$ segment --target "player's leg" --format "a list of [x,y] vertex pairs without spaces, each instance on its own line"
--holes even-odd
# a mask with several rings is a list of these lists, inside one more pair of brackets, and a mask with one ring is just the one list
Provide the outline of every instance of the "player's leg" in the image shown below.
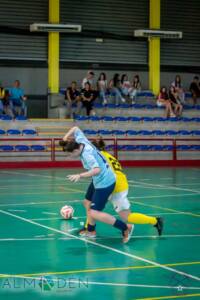
[[[104,209],[109,197],[113,191],[115,186],[115,184],[112,185],[106,188],[100,189],[95,189],[95,193],[94,193],[92,201],[90,210],[88,212],[89,217],[91,217],[91,218],[113,226],[121,231],[123,235],[123,242],[126,243],[130,238],[130,236],[132,232],[132,225],[128,224],[127,226],[123,221],[117,219],[113,216],[107,213],[101,211]],[[95,228],[91,227],[90,223],[88,223],[88,230],[89,232]]]
[[128,190],[125,191],[113,194],[110,199],[113,205],[115,210],[125,222],[136,224],[149,224],[153,226],[155,226],[158,231],[158,234],[161,235],[163,230],[163,222],[162,218],[149,216],[144,214],[138,213],[134,213],[130,211],[130,203],[127,196],[128,194]]

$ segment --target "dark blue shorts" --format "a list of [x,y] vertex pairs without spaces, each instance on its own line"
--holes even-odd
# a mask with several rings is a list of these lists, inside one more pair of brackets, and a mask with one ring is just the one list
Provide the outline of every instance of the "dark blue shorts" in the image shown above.
[[85,198],[86,199],[90,201],[91,201],[91,209],[98,210],[96,211],[101,211],[104,209],[109,197],[112,193],[115,187],[115,183],[105,188],[103,188],[95,189],[93,182],[91,182],[86,193]]

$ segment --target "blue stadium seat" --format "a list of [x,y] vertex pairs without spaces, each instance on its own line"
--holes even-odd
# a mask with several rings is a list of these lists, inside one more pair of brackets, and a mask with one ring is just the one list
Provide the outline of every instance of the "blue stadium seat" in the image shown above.
[[183,151],[190,150],[191,149],[191,145],[177,145],[176,148],[178,150],[185,150]]
[[102,119],[103,121],[110,122],[114,121],[115,118],[111,116],[104,116]]
[[83,130],[84,134],[89,135],[94,135],[98,134],[98,131],[94,130]]
[[66,88],[60,88],[59,93],[63,95],[67,94],[66,93]]
[[200,134],[200,130],[192,130],[191,133],[192,135],[196,135],[199,136]]
[[16,151],[20,151],[23,152],[31,150],[29,149],[31,148],[27,145],[16,145],[15,148]]
[[150,145],[138,145],[138,150],[144,151],[148,151],[150,149]]
[[147,122],[151,122],[154,121],[155,118],[153,117],[143,117],[143,121]]
[[157,105],[153,104],[146,104],[145,107],[147,109],[152,109],[157,108]]
[[8,145],[0,145],[0,151],[13,151],[14,150],[14,146]]
[[27,119],[28,118],[22,115],[20,116],[16,116],[15,120],[20,121],[26,121]]
[[146,135],[144,136],[148,135],[152,135],[152,131],[145,130],[141,130],[140,132],[139,130],[139,135]]
[[7,115],[1,115],[0,118],[0,120],[3,120],[8,121],[12,120],[12,117]]
[[126,133],[126,131],[120,130],[113,130],[112,134],[113,133],[115,135],[125,135]]
[[152,133],[154,135],[160,136],[161,135],[165,135],[165,131],[159,130],[153,130]]
[[124,122],[126,122],[130,120],[130,117],[129,117],[118,116],[114,118],[115,121]]
[[74,119],[78,121],[85,121],[89,119],[89,117],[87,116],[75,115]]
[[101,121],[102,119],[102,117],[96,116],[91,116],[90,115],[89,120],[94,121]]
[[159,151],[163,150],[163,146],[161,145],[153,145],[152,144],[151,149],[155,151]]
[[134,136],[139,134],[139,131],[131,130],[127,130],[126,133],[128,135]]
[[171,135],[169,136],[173,135],[177,135],[179,133],[177,131],[173,130],[167,130],[163,133],[166,135]]
[[9,129],[8,131],[7,129],[7,134],[10,135],[21,135],[21,131],[18,129]]
[[179,120],[179,118],[175,117],[170,117],[168,120],[168,121],[173,122],[178,122]]
[[130,108],[131,106],[131,105],[127,103],[122,103],[124,104],[120,104],[119,107],[122,108]]
[[200,148],[200,145],[191,145],[191,150],[198,150],[199,152]]
[[154,117],[154,121],[163,122],[169,121],[168,120],[168,119],[164,117]]
[[130,117],[130,121],[137,122],[138,122],[142,121],[142,117]]
[[24,129],[23,131],[22,129],[22,134],[25,135],[36,135],[37,133],[37,131],[33,129]]
[[110,151],[114,150],[115,146],[113,145],[106,145],[105,149],[108,151]]
[[108,103],[107,106],[109,108],[118,108],[119,106],[119,104],[117,105],[113,103]]
[[94,108],[103,108],[103,104],[99,103],[94,103]]
[[2,135],[6,134],[5,130],[1,129],[0,130],[0,135]]
[[44,151],[46,149],[45,146],[41,145],[31,145],[31,150],[34,151]]
[[200,110],[200,105],[196,105],[196,109],[199,110]]
[[191,119],[195,122],[200,122],[200,117],[194,117]]
[[99,129],[98,134],[103,135],[109,135],[113,134],[113,131],[111,130],[100,130]]
[[193,133],[191,131],[183,130],[179,130],[178,133],[178,135],[190,135]]
[[188,99],[188,98],[192,98],[192,96],[191,92],[186,92],[185,94],[185,98]]

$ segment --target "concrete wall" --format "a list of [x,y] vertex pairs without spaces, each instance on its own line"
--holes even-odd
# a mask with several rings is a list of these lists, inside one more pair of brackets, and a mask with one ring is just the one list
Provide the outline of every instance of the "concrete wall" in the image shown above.
[[[0,67],[0,80],[5,87],[11,86],[14,80],[18,78],[21,82],[21,85],[24,89],[26,94],[31,95],[44,95],[47,93],[48,81],[48,73],[47,69],[43,68],[27,68],[5,67]],[[72,80],[76,80],[79,86],[81,85],[81,80],[85,77],[87,70],[81,69],[60,69],[60,86],[65,87],[69,85]],[[121,74],[126,73],[129,77],[130,81],[135,74],[139,74],[142,84],[142,89],[148,89],[148,72],[140,72],[134,69],[133,72],[120,70],[112,70],[104,72],[107,74],[107,79],[110,80],[115,72]],[[163,72],[161,75],[161,85],[169,86],[174,79],[176,73]],[[186,90],[187,90],[192,79],[195,74],[189,73],[178,73],[181,75],[183,84]],[[97,80],[99,75],[103,70],[94,70],[95,74],[95,81]]]

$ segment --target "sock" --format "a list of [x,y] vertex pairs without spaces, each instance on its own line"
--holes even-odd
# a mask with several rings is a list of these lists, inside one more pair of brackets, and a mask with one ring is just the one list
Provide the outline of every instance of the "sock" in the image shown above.
[[128,217],[128,222],[136,224],[147,224],[156,225],[157,223],[157,219],[155,217],[151,217],[143,214],[137,213],[130,213]]
[[86,219],[84,226],[85,229],[89,228],[88,227],[88,219]]
[[113,225],[114,227],[122,231],[123,233],[126,229],[127,231],[127,225],[123,222],[120,220],[116,219],[115,223]]
[[90,225],[88,222],[87,226],[87,230],[90,232],[95,231],[95,229],[96,225]]

